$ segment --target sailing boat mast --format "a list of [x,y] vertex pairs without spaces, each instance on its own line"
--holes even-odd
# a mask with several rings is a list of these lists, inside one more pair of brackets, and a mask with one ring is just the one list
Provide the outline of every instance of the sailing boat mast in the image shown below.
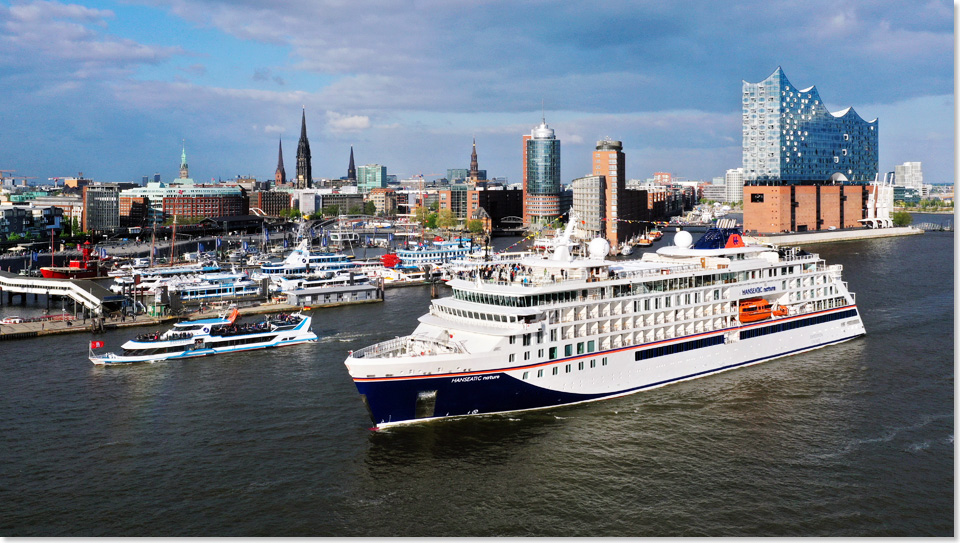
[[172,233],[171,238],[171,249],[169,263],[172,265],[175,259],[175,250],[176,234],[177,220],[177,216],[175,213],[174,218]]

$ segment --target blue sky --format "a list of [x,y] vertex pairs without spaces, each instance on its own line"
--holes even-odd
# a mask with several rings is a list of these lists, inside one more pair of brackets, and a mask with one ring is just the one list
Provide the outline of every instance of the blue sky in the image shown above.
[[293,0],[277,2],[246,0],[0,1],[0,169],[42,179],[83,174],[101,181],[132,181],[158,172],[166,180],[177,176],[181,141],[185,140],[192,178],[200,180],[248,175],[271,179],[276,166],[278,141],[282,139],[288,176],[294,171],[301,110],[305,106],[315,177],[345,176],[351,144],[358,164],[379,163],[401,177],[443,175],[447,168],[468,168],[472,138],[476,138],[481,169],[516,182],[521,179],[521,138],[540,122],[541,110],[561,141],[563,182],[588,173],[595,141],[608,137],[623,141],[629,178],[648,178],[657,170],[704,181],[741,165],[740,80],[761,81],[780,66],[797,87],[815,85],[831,111],[853,106],[864,119],[879,118],[881,172],[907,161],[922,161],[926,183],[954,181],[954,5],[945,1],[913,2],[779,1],[589,2],[416,0]]

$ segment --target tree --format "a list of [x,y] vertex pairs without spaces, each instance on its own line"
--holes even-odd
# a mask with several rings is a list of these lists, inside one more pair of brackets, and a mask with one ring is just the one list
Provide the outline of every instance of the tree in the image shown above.
[[332,217],[340,215],[340,205],[331,204],[323,207],[322,212],[323,216],[327,216]]
[[374,201],[370,200],[364,203],[364,207],[363,214],[368,215],[372,215],[370,216],[376,215],[376,205]]
[[912,215],[905,211],[898,211],[893,213],[891,217],[893,222],[893,225],[897,227],[904,227],[910,225],[912,222]]
[[442,209],[438,211],[436,222],[438,228],[445,229],[450,229],[457,225],[457,219],[451,209]]
[[469,232],[476,234],[482,233],[484,230],[484,224],[482,220],[475,219],[467,221],[466,226]]
[[415,208],[413,213],[415,222],[416,222],[422,226],[426,226],[426,224],[430,216],[430,213],[428,209],[422,206],[419,206]]

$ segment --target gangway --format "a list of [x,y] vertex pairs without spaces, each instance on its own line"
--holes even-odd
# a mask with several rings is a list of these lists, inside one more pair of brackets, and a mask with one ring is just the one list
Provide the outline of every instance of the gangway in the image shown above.
[[121,295],[117,295],[94,281],[84,280],[59,279],[23,276],[13,273],[0,271],[0,297],[5,291],[8,295],[17,294],[38,294],[64,296],[69,297],[88,310],[95,316],[101,316],[113,310],[122,307],[125,297]]

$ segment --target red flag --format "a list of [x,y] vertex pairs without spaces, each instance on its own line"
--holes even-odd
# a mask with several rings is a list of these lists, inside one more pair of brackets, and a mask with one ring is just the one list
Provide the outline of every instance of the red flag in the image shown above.
[[90,348],[93,349],[101,348],[105,345],[103,341],[91,341],[90,344]]

